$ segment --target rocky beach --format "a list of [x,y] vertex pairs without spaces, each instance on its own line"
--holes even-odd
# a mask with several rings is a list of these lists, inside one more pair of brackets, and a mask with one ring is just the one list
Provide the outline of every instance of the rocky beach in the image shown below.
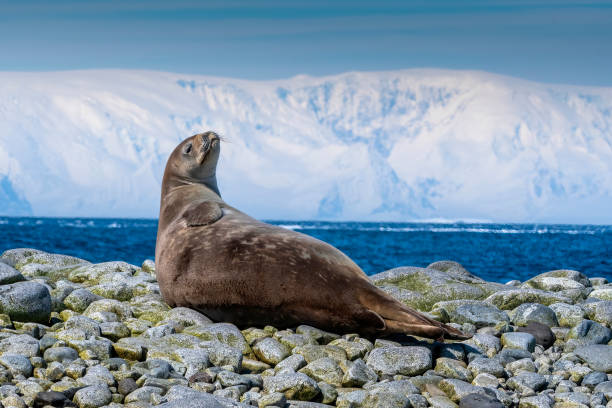
[[196,310],[169,307],[162,299],[151,259],[138,266],[119,261],[94,264],[82,259],[30,249],[12,249],[0,255],[0,401],[3,407],[77,406],[81,408],[158,406],[166,408],[217,407],[397,407],[496,407],[547,408],[612,407],[612,330],[612,285],[603,278],[589,278],[577,271],[559,270],[542,273],[526,281],[511,281],[505,284],[483,281],[454,261],[435,262],[426,268],[400,267],[371,276],[374,283],[398,299],[440,321],[474,335],[470,340],[442,343],[415,337],[367,339],[354,334],[332,333],[308,326],[239,328],[227,322],[214,323]]

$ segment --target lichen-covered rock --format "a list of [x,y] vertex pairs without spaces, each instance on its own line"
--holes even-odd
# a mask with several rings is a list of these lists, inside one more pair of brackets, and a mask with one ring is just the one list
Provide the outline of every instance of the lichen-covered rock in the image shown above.
[[[504,321],[509,322],[510,320],[507,314],[496,307],[483,301],[469,300],[453,300],[436,303],[432,309],[432,313],[442,321],[447,323],[451,322],[459,324],[469,323],[474,325],[478,328],[492,326]],[[446,319],[440,317],[446,315]]]
[[328,345],[337,346],[345,350],[348,360],[354,360],[358,358],[363,358],[368,352],[372,350],[373,346],[370,342],[365,339],[360,339],[366,341],[350,341],[346,339],[342,338],[341,339],[337,339],[330,342]]
[[293,354],[280,362],[275,366],[274,371],[277,373],[296,372],[307,364],[306,360],[302,355],[298,354]]
[[76,392],[74,396],[74,402],[77,404],[79,408],[96,408],[104,406],[108,404],[112,401],[112,395],[107,385],[93,385],[81,389]]
[[582,307],[577,305],[572,305],[564,303],[554,303],[549,306],[554,312],[556,316],[559,326],[564,327],[572,327],[578,324],[583,320],[585,315],[584,311]]
[[443,379],[439,384],[439,388],[446,393],[446,394],[451,400],[455,402],[459,402],[462,398],[470,394],[485,394],[485,390],[481,387],[475,386],[467,382],[461,380],[455,379]]
[[304,335],[313,339],[320,344],[326,344],[341,337],[337,334],[328,332],[311,326],[305,325],[301,325],[296,328],[296,333]]
[[200,347],[208,352],[210,362],[217,367],[230,366],[236,371],[238,371],[242,365],[243,355],[240,349],[232,347],[218,341],[208,341],[200,343]]
[[608,328],[596,322],[589,320],[584,320],[572,328],[569,332],[566,338],[567,342],[565,346],[566,350],[570,351],[577,347],[584,345],[597,344],[605,344],[612,339],[612,331]]
[[342,380],[344,374],[339,365],[332,359],[328,357],[323,357],[308,364],[303,368],[298,371],[301,372],[318,381],[322,381],[335,386],[341,386]]
[[382,287],[393,286],[418,294],[414,299],[403,299],[404,303],[417,309],[429,311],[436,302],[458,299],[483,299],[495,292],[509,289],[504,285],[484,281],[477,277],[454,268],[449,268],[444,272],[436,269],[411,267],[400,267],[376,274],[370,277],[375,285]]
[[485,354],[486,356],[491,357],[495,355],[501,348],[501,343],[499,338],[490,334],[482,333],[477,333],[467,342],[473,344]]
[[4,285],[13,283],[26,280],[25,279],[22,274],[17,270],[11,266],[0,261],[0,285]]
[[473,375],[471,371],[467,369],[466,364],[462,361],[456,360],[454,359],[441,357],[436,360],[434,371],[438,374],[446,378],[452,378],[462,380],[470,383],[473,379]]
[[204,326],[194,325],[186,328],[182,333],[191,335],[207,341],[215,340],[232,347],[238,349],[245,355],[250,353],[251,349],[249,345],[239,329],[234,325],[230,323],[215,323]]
[[414,346],[408,346],[404,347],[393,347],[377,348],[371,351],[367,359],[367,365],[371,368],[379,375],[385,375],[392,376],[397,374],[409,376],[419,375],[432,367],[432,355],[430,350],[424,347]]
[[477,376],[481,374],[489,374],[495,377],[500,378],[505,375],[504,367],[497,361],[489,358],[481,357],[477,357],[470,362],[467,368],[472,372],[473,376]]
[[612,301],[608,300],[606,301],[601,301],[589,303],[582,305],[586,313],[587,318],[596,322],[607,325],[609,328],[612,324]]
[[573,304],[572,300],[569,298],[556,293],[535,289],[509,289],[509,290],[497,292],[485,299],[486,302],[494,305],[502,310],[507,310],[514,309],[524,303],[538,303],[547,306],[551,304],[561,302],[571,304]]
[[535,350],[536,340],[534,336],[528,333],[511,332],[502,334],[501,341],[503,347],[520,349],[532,352]]
[[266,337],[256,342],[253,347],[253,351],[258,358],[262,361],[269,364],[273,365],[277,364],[286,358],[290,355],[290,350],[284,345],[275,339],[270,337]]
[[117,315],[121,321],[131,318],[133,316],[132,311],[130,306],[117,300],[111,299],[102,299],[93,302],[89,304],[83,313],[84,316],[94,319],[96,313],[103,312],[108,312],[113,313]]
[[606,286],[608,287],[596,287],[588,296],[589,298],[593,298],[606,301],[612,301],[612,287]]
[[320,392],[318,385],[312,378],[302,373],[285,373],[264,377],[264,390],[270,393],[275,392],[279,392],[284,394],[286,398],[291,399],[304,400],[309,401],[316,397]]
[[54,362],[58,362],[64,364],[70,363],[78,358],[78,354],[76,350],[70,347],[52,347],[45,350],[44,355],[44,360],[48,363]]
[[0,312],[9,315],[12,320],[45,323],[49,321],[50,314],[52,310],[51,296],[47,286],[36,282],[26,281],[0,286]]
[[174,321],[180,324],[185,328],[186,327],[197,325],[201,326],[205,326],[213,323],[209,318],[201,313],[189,308],[183,307],[177,307],[172,309],[166,313],[165,318],[166,319]]
[[10,371],[13,376],[19,375],[23,375],[25,377],[29,377],[32,373],[33,367],[29,359],[21,355],[17,354],[3,353],[0,357],[0,364],[5,367]]
[[536,391],[538,391],[546,387],[547,382],[545,377],[539,374],[531,372],[523,371],[508,379],[507,384],[510,388],[515,390],[520,391],[526,388]]
[[376,373],[369,367],[368,367],[364,361],[360,359],[357,359],[353,361],[348,361],[340,366],[344,373],[342,380],[342,387],[359,387],[365,384],[377,381],[378,377]]
[[22,334],[20,335],[12,335],[0,341],[0,353],[18,354],[30,358],[38,356],[40,352],[40,344],[38,340],[27,334]]
[[127,277],[132,275],[139,269],[135,266],[121,261],[115,261],[111,262],[85,265],[79,267],[70,272],[68,279],[73,282],[86,284],[86,285],[91,286],[99,284],[103,278],[114,278],[114,273],[124,273]]
[[532,321],[543,324],[549,327],[554,327],[559,326],[554,310],[544,305],[536,303],[523,303],[512,311],[512,322],[518,326],[527,326]]

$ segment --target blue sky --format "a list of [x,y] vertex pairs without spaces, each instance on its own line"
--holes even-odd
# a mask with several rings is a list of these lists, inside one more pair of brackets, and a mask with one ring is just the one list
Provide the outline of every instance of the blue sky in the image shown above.
[[299,74],[324,75],[353,70],[386,70],[420,67],[485,70],[545,82],[606,86],[612,85],[612,2],[608,1],[335,1],[243,1],[202,2],[178,1],[0,1],[0,70],[27,71],[105,68],[136,68],[257,79],[283,78]]

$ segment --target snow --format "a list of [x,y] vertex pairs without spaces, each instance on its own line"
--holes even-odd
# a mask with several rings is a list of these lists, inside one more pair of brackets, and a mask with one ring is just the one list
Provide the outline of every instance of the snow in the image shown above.
[[160,185],[167,156],[179,141],[194,133],[213,129],[225,137],[218,173],[220,191],[227,202],[261,219],[410,220],[474,219],[501,222],[612,223],[612,89],[543,84],[483,72],[423,69],[382,72],[353,72],[327,77],[298,77],[274,81],[252,81],[161,72],[113,70],[30,73],[0,72],[0,214],[48,216],[157,217]]

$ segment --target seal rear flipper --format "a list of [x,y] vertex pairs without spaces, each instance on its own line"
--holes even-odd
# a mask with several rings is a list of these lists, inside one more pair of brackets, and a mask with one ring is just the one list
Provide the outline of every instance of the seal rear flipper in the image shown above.
[[220,219],[223,215],[222,210],[218,203],[214,202],[206,201],[189,206],[180,217],[186,221],[187,226],[192,227],[209,225]]

